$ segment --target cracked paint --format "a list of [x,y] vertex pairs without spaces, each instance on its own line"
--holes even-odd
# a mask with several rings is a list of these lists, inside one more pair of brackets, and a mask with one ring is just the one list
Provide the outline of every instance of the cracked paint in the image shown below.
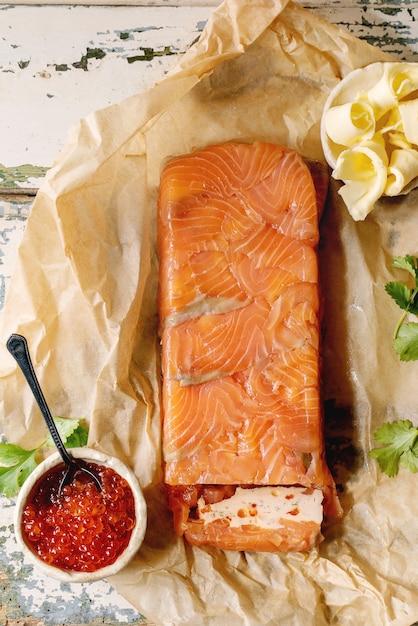
[[[11,278],[18,246],[23,236],[24,231],[27,219],[29,215],[32,201],[10,201],[2,200],[0,195],[0,311],[3,309],[7,288]],[[1,562],[1,556],[4,546],[0,545],[0,571],[2,571]],[[1,523],[5,523],[5,517],[1,506]],[[0,538],[2,537],[0,530]]]
[[99,48],[89,48],[88,46],[86,53],[81,57],[80,61],[74,62],[72,63],[73,67],[87,71],[89,66],[89,60],[96,59],[100,60],[106,56],[106,52]]
[[[418,62],[418,30],[416,25],[418,20],[418,6],[415,0],[412,6],[404,6],[411,3],[402,1],[390,2],[386,1],[378,4],[374,2],[369,3],[368,0],[358,0],[358,11],[354,10],[348,6],[333,6],[333,21],[356,36],[392,55],[401,60],[412,62]],[[317,13],[327,18],[327,7],[318,7]]]
[[[55,5],[14,5],[2,13],[0,24],[0,73],[1,87],[0,110],[2,145],[7,145],[7,152],[0,154],[0,161],[9,166],[16,163],[52,164],[58,153],[66,144],[69,130],[92,112],[148,89],[161,80],[174,67],[177,56],[183,54],[201,32],[210,12],[209,7],[139,6],[61,6]],[[31,60],[26,68],[19,67],[19,62]]]
[[[0,590],[2,602],[0,604],[0,623],[9,623],[23,614],[31,618],[25,618],[25,624],[32,618],[41,626],[56,626],[58,614],[61,624],[104,624],[108,626],[145,624],[146,620],[115,592],[113,588],[106,582],[71,584],[53,580],[44,576],[37,571],[35,576],[31,565],[25,563],[23,555],[19,550],[15,538],[13,520],[15,501],[0,495],[0,499],[2,515],[0,525]],[[7,604],[7,619],[5,616],[3,603]],[[106,616],[105,621],[99,616]]]
[[[44,60],[44,67],[39,67],[39,52],[42,46],[36,46],[39,35],[34,36],[34,48],[33,59],[29,52],[30,40],[27,31],[16,28],[10,31],[4,29],[2,37],[2,28],[0,23],[0,71],[5,72],[18,72],[29,67],[35,67],[33,77],[37,78],[49,68],[54,68],[57,73],[68,72],[74,68],[89,71],[96,69],[99,65],[90,63],[94,60],[99,61],[107,57],[111,60],[119,59],[130,64],[135,60],[151,60],[156,57],[171,56],[183,53],[194,37],[184,44],[185,27],[182,23],[181,15],[176,7],[166,7],[167,16],[171,15],[166,26],[145,22],[132,26],[126,23],[121,27],[116,25],[112,28],[98,28],[91,30],[90,37],[86,38],[82,45],[82,30],[80,23],[75,24],[73,30],[70,25],[68,31],[73,34],[66,37],[59,37],[64,26],[51,24],[51,28],[45,34],[45,47],[50,47],[51,57]],[[196,34],[200,33],[206,20],[197,19],[191,30]],[[162,10],[141,7],[137,15],[144,15],[146,11],[153,15],[160,15]],[[64,44],[72,38],[74,43],[70,58],[68,50],[64,51]],[[104,17],[110,16],[114,9],[110,7],[101,7]],[[59,7],[40,6],[39,11],[47,10],[49,15]],[[89,7],[77,7],[83,15]],[[80,49],[80,57],[74,60],[74,52]],[[125,11],[121,8],[118,12],[123,15]],[[75,7],[70,7],[71,13]],[[199,8],[199,13],[205,9]],[[33,6],[26,9],[33,10]]]
[[48,169],[48,168],[40,166],[34,166],[30,164],[24,164],[13,167],[6,167],[0,163],[0,188],[11,188],[36,187],[44,177]]
[[132,63],[136,61],[150,61],[157,57],[168,56],[172,55],[176,53],[171,50],[170,46],[166,46],[162,51],[156,51],[152,48],[140,48],[143,54],[125,58],[127,59],[128,63]]

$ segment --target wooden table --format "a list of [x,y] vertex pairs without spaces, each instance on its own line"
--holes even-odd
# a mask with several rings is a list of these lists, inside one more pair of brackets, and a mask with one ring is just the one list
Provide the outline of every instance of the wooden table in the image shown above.
[[[160,5],[152,0],[141,0],[135,5],[116,0],[109,6],[93,1],[88,4],[54,5],[48,1],[39,6],[29,0],[24,4],[0,4],[0,316],[17,248],[22,237],[33,199],[45,173],[66,142],[69,129],[90,112],[116,102],[150,87],[164,75],[199,34],[212,10],[219,3],[215,0],[162,1]],[[0,495],[0,626],[46,626],[94,624],[149,624],[105,581],[79,585],[59,583],[33,572],[16,547],[12,523],[14,502]],[[333,0],[313,0],[300,3],[332,22],[403,60],[418,62],[418,0]]]

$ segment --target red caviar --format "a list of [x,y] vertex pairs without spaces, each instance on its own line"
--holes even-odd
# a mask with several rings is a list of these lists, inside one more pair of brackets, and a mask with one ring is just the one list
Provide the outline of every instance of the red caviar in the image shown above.
[[23,511],[22,522],[22,532],[24,540],[34,553],[47,564],[66,570],[85,572],[92,572],[114,563],[128,545],[136,521],[134,496],[128,482],[111,468],[93,463],[86,463],[87,467],[99,477],[102,485],[101,493],[86,473],[79,473],[70,485],[65,487],[59,498],[57,492],[64,470],[64,464],[56,466],[42,477],[33,488]]

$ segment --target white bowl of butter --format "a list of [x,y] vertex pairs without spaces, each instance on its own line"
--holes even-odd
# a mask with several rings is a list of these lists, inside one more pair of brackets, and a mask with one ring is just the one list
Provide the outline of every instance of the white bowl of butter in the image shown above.
[[332,169],[332,176],[344,183],[339,191],[350,213],[355,220],[365,219],[381,196],[396,196],[407,193],[418,185],[418,63],[396,62],[380,62],[350,72],[331,92],[324,107],[321,123],[321,140],[325,158]]

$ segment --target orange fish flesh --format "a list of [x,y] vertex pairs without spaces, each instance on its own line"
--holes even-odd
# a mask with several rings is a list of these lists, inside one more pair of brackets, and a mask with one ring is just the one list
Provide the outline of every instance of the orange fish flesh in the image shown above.
[[241,144],[230,142],[172,159],[162,171],[158,206],[159,304],[162,356],[162,396],[164,473],[176,531],[194,545],[211,544],[225,549],[281,551],[309,549],[321,539],[320,524],[303,519],[279,519],[279,530],[244,524],[236,528],[223,518],[206,523],[199,516],[198,501],[206,505],[232,497],[238,486],[282,485],[321,491],[326,515],[342,515],[333,479],[325,461],[320,383],[320,340],[318,268],[316,247],[319,239],[318,218],[327,194],[328,175],[315,163],[306,164],[299,154],[285,147],[267,143]]

